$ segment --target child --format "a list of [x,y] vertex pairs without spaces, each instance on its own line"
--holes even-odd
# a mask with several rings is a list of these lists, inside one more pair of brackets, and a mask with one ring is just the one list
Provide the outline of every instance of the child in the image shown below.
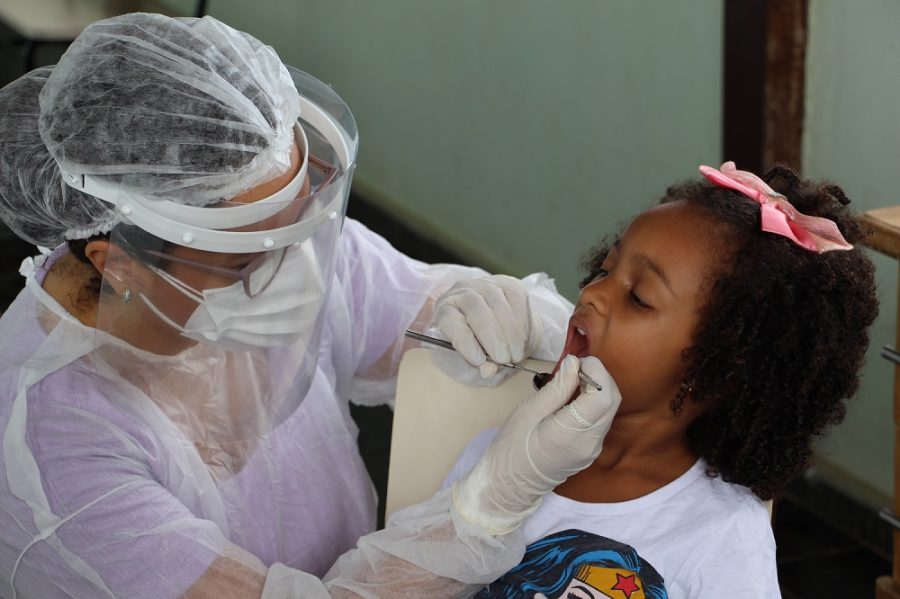
[[[775,167],[762,180],[727,163],[719,170],[700,167],[710,182],[691,181],[670,188],[659,205],[637,216],[621,234],[600,246],[586,264],[587,272],[562,353],[600,358],[621,390],[622,401],[597,461],[556,488],[522,527],[530,548],[523,563],[482,591],[478,597],[643,597],[646,572],[659,573],[664,591],[654,581],[652,597],[780,597],[775,562],[775,543],[764,501],[777,496],[809,463],[813,438],[845,417],[845,399],[854,395],[868,340],[867,329],[877,314],[873,265],[857,244],[864,234],[846,206],[849,201],[838,186],[801,180],[789,168]],[[580,530],[577,553],[635,554],[628,561],[575,576],[543,576],[572,559],[569,549],[546,547],[553,535],[571,538],[572,529]],[[493,430],[474,438],[447,479],[448,483],[463,476],[493,437]]]

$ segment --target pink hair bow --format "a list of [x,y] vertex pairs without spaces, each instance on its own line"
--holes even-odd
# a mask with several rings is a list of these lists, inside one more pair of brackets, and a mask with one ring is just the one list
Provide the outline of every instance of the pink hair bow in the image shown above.
[[776,192],[764,181],[750,172],[738,170],[732,161],[721,164],[720,171],[705,165],[698,167],[704,177],[718,186],[735,190],[760,204],[762,230],[786,237],[798,245],[806,249],[820,253],[833,250],[849,250],[854,247],[847,242],[833,221],[826,218],[805,215],[795,209],[784,196]]

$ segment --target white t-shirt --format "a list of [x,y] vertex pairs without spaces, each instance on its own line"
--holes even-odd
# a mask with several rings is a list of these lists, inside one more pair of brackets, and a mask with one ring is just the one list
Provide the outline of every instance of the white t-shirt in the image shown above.
[[[775,557],[775,543],[767,507],[747,488],[707,476],[701,459],[692,468],[671,483],[643,497],[618,503],[583,503],[550,493],[522,526],[528,548],[522,563],[475,597],[596,598],[637,599],[665,597],[670,599],[695,598],[763,599],[780,598]],[[480,433],[467,447],[445,481],[445,488],[471,470],[494,436],[497,428]]]

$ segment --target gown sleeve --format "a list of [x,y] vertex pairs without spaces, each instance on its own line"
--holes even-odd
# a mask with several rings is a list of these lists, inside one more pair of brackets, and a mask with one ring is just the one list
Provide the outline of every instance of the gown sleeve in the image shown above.
[[[353,339],[354,367],[355,376],[351,396],[354,402],[363,405],[391,404],[395,393],[396,375],[403,352],[420,344],[403,336],[406,328],[426,330],[431,326],[435,303],[439,296],[460,279],[487,277],[489,273],[479,268],[448,264],[426,264],[402,254],[381,237],[353,219],[346,219],[340,242],[335,279],[349,312],[349,325],[345,334]],[[530,303],[541,324],[542,336],[533,357],[555,361],[565,341],[567,321],[572,311],[572,304],[558,293],[552,280],[545,273],[533,273],[522,280],[528,290]],[[447,371],[453,374],[468,369],[456,368]],[[479,382],[466,379],[462,382]]]
[[188,589],[230,545],[215,521],[198,516],[159,482],[159,468],[166,467],[158,445],[120,412],[89,409],[80,402],[57,401],[54,397],[70,393],[84,397],[92,391],[77,380],[51,375],[30,391],[24,445],[13,444],[12,427],[6,430],[3,459],[6,467],[1,525],[17,524],[3,536],[10,544],[4,552],[9,560],[7,577],[18,597],[177,597]]
[[[165,598],[176,597],[229,599],[243,597],[287,598],[330,597],[459,597],[469,595],[521,561],[525,545],[517,531],[497,538],[466,522],[454,511],[449,489],[425,502],[394,514],[386,528],[361,538],[356,548],[341,556],[323,579],[278,563],[266,567],[259,559],[229,542],[221,524],[196,506],[188,506],[159,482],[164,469],[173,467],[153,437],[129,420],[127,413],[100,410],[54,400],[45,392],[57,377],[50,376],[31,390],[40,401],[31,401],[25,442],[39,478],[40,495],[24,493],[21,488],[7,489],[3,518],[4,539],[10,544],[0,557],[14,589],[2,594],[19,598],[94,597]],[[68,380],[64,392],[83,393],[89,391]],[[24,452],[13,452],[3,457],[25,459]],[[19,525],[18,534],[5,534]]]

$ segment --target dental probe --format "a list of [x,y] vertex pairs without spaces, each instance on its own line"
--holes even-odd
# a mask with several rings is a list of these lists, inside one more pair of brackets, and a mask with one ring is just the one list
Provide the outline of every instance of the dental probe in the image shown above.
[[[535,387],[539,389],[545,385],[552,377],[552,373],[540,372],[528,367],[517,364],[496,362],[492,360],[488,359],[488,361],[503,367],[525,371],[535,375],[533,380]],[[450,342],[419,332],[407,328],[404,334],[408,337],[452,351],[457,351]],[[579,370],[579,377],[581,381],[595,388],[599,391],[602,390],[602,386],[595,382],[587,375]]]

